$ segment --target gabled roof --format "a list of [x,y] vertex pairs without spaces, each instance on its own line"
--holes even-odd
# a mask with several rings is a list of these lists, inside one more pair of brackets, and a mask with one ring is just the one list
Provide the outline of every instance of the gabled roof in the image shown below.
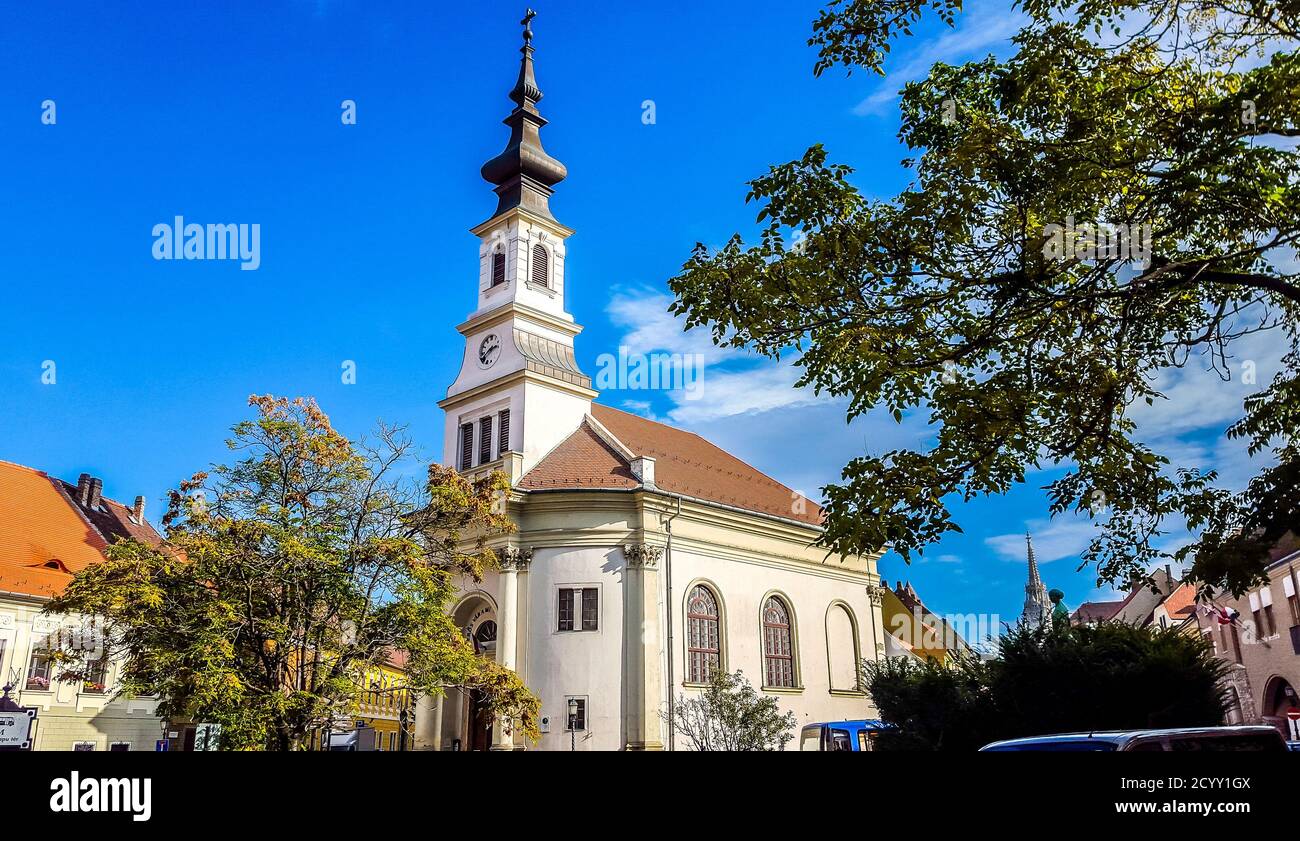
[[103,560],[109,544],[124,537],[131,536],[156,546],[161,544],[161,538],[146,522],[132,523],[129,508],[103,497],[98,508],[83,507],[76,502],[75,487],[32,468],[0,460],[0,591],[48,598],[61,592],[75,574],[90,564]]
[[[581,426],[532,468],[517,485],[526,490],[593,488],[632,489],[641,484],[631,470],[627,453],[655,459],[655,486],[660,490],[758,513],[820,526],[822,519],[821,507],[695,434],[599,404],[592,404],[591,415],[594,425],[585,419]],[[617,440],[609,442],[601,432],[606,432]]]

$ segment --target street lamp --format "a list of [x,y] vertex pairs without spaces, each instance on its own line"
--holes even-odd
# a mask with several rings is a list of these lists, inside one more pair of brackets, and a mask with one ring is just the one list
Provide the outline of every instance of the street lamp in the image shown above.
[[570,698],[568,701],[569,718],[568,719],[571,736],[571,752],[576,750],[576,728],[578,709],[578,703],[576,699]]

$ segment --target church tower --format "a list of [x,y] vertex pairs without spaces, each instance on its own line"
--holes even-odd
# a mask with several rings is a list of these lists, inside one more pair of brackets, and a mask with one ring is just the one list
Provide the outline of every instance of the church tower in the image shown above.
[[1030,535],[1027,531],[1028,578],[1026,586],[1026,599],[1020,620],[1021,624],[1037,627],[1050,623],[1052,614],[1052,607],[1047,590],[1041,579]]
[[511,130],[505,150],[482,166],[481,175],[496,187],[497,208],[490,218],[470,230],[480,241],[476,308],[457,329],[466,339],[462,368],[439,405],[445,412],[444,463],[463,471],[498,466],[514,481],[579,426],[596,396],[589,378],[579,370],[574,353],[574,338],[582,329],[564,307],[566,240],[574,232],[555,219],[548,204],[556,185],[568,175],[564,165],[544,151],[539,132],[547,123],[537,108],[543,95],[535,79],[531,24],[534,14],[530,9],[524,20],[522,55],[517,82],[508,96],[516,105],[504,122]]

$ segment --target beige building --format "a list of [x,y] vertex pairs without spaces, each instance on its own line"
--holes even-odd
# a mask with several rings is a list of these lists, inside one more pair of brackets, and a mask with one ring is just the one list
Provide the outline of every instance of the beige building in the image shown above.
[[55,634],[77,634],[88,646],[96,644],[86,625],[76,617],[42,616],[43,604],[63,590],[77,571],[101,560],[110,542],[129,536],[157,544],[160,538],[143,517],[144,499],[140,496],[131,509],[103,496],[101,481],[83,473],[76,487],[40,471],[0,461],[0,672],[11,687],[10,697],[20,705],[38,709],[34,750],[154,750],[156,740],[164,736],[151,699],[115,698],[113,691],[118,665],[102,661],[87,680],[74,683],[58,680],[58,667],[48,655],[47,641]]
[[1254,589],[1238,600],[1225,595],[1200,608],[1197,617],[1200,632],[1213,643],[1217,654],[1231,665],[1229,721],[1271,724],[1293,739],[1300,739],[1300,733],[1288,719],[1288,711],[1300,712],[1297,690],[1300,684],[1300,541],[1290,534],[1271,553],[1267,569],[1268,583]]
[[513,482],[507,508],[519,531],[498,543],[501,571],[476,585],[466,580],[454,616],[482,653],[517,671],[542,702],[542,738],[533,746],[490,720],[479,699],[453,688],[417,713],[417,746],[442,750],[522,749],[647,750],[675,747],[670,712],[680,696],[697,693],[713,669],[738,670],[803,724],[875,716],[858,678],[859,661],[885,653],[875,556],[837,558],[812,545],[821,533],[818,505],[694,434],[604,405],[576,361],[573,342],[581,329],[565,308],[568,229],[553,217],[548,200],[568,170],[541,148],[539,102],[530,30],[526,35],[506,149],[481,169],[499,197],[491,218],[475,227],[481,271],[464,285],[477,307],[458,328],[466,343],[462,368],[440,404],[446,415],[444,461],[473,476],[501,469]]

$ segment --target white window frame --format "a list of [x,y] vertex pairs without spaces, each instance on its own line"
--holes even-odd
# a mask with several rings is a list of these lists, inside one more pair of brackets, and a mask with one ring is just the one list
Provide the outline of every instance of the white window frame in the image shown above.
[[[563,732],[568,733],[584,733],[590,731],[591,723],[591,707],[588,695],[566,695],[564,699],[562,717],[564,723]],[[570,729],[569,722],[568,703],[570,699],[582,702],[582,727]]]
[[[554,585],[551,598],[552,615],[551,628],[553,634],[600,634],[605,626],[604,606],[605,602],[602,585],[598,582],[588,582],[586,583],[559,583]],[[559,625],[559,592],[566,589],[574,591],[574,613],[575,627],[570,630],[560,630]],[[597,594],[596,629],[589,629],[582,627],[582,601],[581,592],[587,589],[595,589]],[[567,707],[565,713],[567,721]]]

